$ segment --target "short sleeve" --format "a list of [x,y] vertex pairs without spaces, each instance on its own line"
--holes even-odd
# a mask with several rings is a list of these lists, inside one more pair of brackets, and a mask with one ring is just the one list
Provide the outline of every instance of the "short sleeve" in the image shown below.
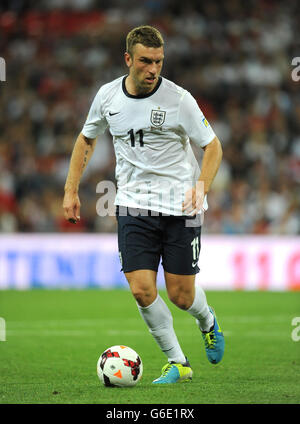
[[92,103],[85,123],[82,130],[82,134],[88,138],[95,138],[99,135],[104,133],[108,125],[107,121],[102,112],[102,92],[101,87],[95,97]]
[[200,147],[204,147],[212,141],[216,136],[214,132],[197,103],[193,96],[187,91],[185,91],[181,99],[178,112],[178,122],[180,126],[192,142],[193,142]]

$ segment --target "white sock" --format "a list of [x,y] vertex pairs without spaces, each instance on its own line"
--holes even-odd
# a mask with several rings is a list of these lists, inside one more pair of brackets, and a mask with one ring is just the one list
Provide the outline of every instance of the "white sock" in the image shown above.
[[173,320],[171,312],[162,298],[161,298],[159,294],[152,304],[146,307],[142,307],[137,304],[140,313],[148,327],[150,332],[162,351],[168,358],[168,362],[174,361],[174,362],[183,364],[187,361],[182,351],[173,327]]
[[208,332],[214,323],[214,319],[213,315],[210,311],[207,302],[206,296],[204,291],[201,286],[195,285],[195,297],[193,303],[189,309],[187,310],[192,316],[196,318],[197,323],[201,331]]

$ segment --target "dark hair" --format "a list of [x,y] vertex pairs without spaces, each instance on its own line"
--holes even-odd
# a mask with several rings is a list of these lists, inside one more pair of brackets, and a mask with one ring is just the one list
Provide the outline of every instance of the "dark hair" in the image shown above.
[[133,29],[129,32],[126,38],[126,51],[132,56],[133,52],[133,48],[135,44],[139,43],[147,47],[153,47],[158,48],[164,45],[164,41],[162,36],[160,32],[155,28],[151,26],[146,25],[140,26]]

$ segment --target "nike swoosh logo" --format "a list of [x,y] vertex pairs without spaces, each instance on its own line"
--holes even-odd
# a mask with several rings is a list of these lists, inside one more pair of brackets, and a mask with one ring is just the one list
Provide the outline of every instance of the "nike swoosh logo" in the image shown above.
[[113,113],[109,112],[109,115],[111,116],[121,113],[119,112]]
[[195,264],[193,261],[192,266],[192,267],[196,267],[198,263],[199,262],[195,262]]

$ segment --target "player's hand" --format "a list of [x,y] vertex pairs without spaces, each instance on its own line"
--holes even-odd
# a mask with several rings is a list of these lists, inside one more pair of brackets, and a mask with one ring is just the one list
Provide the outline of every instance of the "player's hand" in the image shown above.
[[203,182],[197,182],[195,187],[193,187],[185,192],[185,199],[183,203],[182,204],[182,211],[187,214],[193,216],[197,214],[200,210],[203,210],[204,192]]
[[65,192],[63,203],[63,205],[64,215],[65,219],[74,224],[76,224],[79,220],[80,222],[80,206],[81,206],[78,194],[71,193],[67,192]]

